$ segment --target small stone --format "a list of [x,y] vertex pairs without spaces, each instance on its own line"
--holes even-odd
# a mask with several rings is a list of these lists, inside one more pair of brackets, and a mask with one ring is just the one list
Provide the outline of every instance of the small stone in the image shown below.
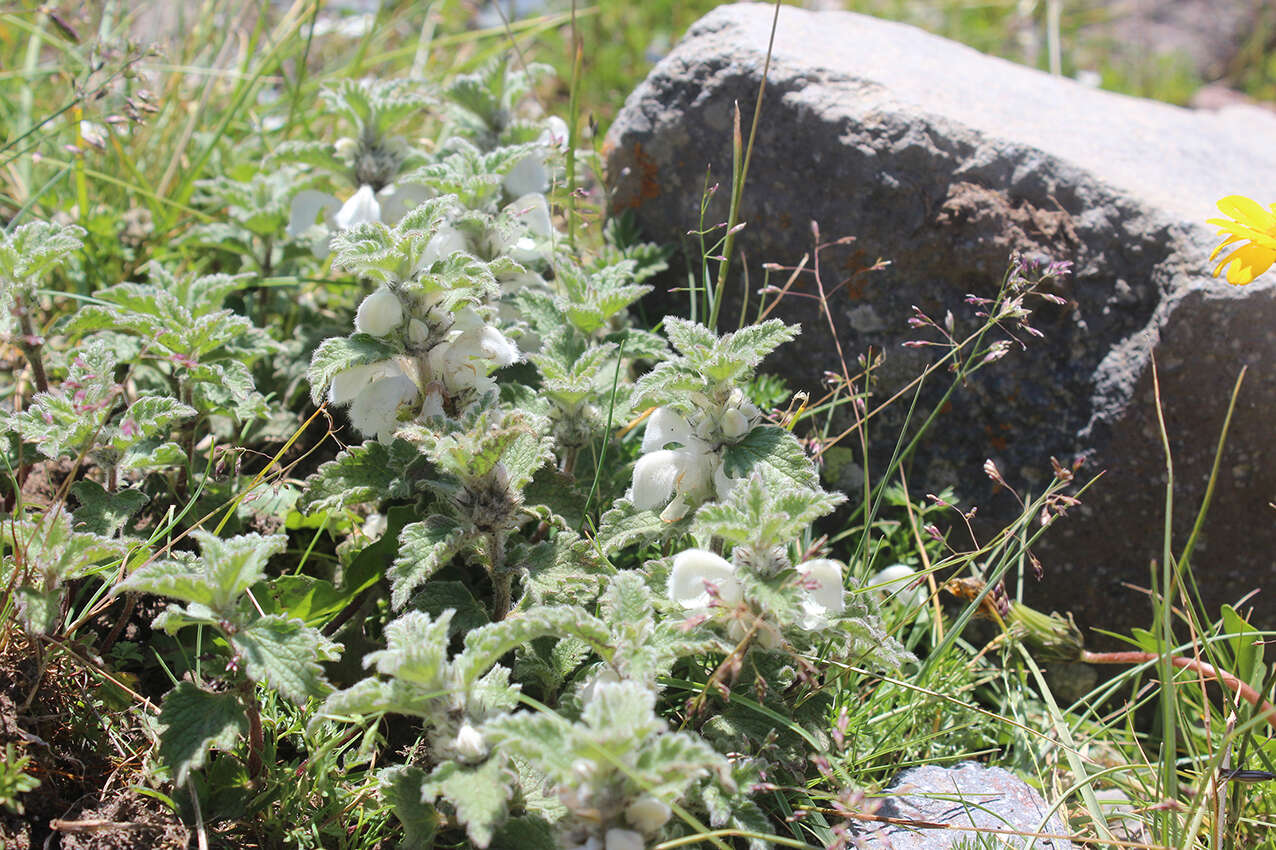
[[985,766],[972,762],[964,762],[952,767],[930,765],[909,769],[898,775],[879,802],[876,816],[950,825],[961,829],[921,828],[874,822],[857,822],[852,825],[852,845],[862,850],[946,850],[961,846],[975,846],[980,830],[995,830],[995,846],[1016,850],[1072,850],[1073,842],[1063,839],[1019,837],[1005,831],[1029,834],[1068,835],[1066,825],[1056,811],[1040,830],[1049,808],[1037,792],[1021,780],[1002,768]]

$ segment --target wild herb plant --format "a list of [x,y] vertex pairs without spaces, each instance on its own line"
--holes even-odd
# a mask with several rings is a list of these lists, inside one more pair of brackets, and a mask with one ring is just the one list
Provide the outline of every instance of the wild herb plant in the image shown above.
[[[836,412],[862,435],[875,358],[809,407],[759,369],[799,331],[773,319],[725,330],[717,320],[726,266],[694,283],[707,309],[643,328],[630,312],[663,271],[669,249],[645,243],[623,214],[598,225],[585,217],[583,122],[550,116],[535,103],[553,81],[520,53],[481,49],[450,73],[416,40],[412,72],[369,64],[406,14],[389,8],[348,52],[310,33],[292,12],[245,37],[240,71],[193,86],[175,71],[158,99],[121,76],[101,99],[132,109],[64,164],[21,160],[0,252],[0,307],[14,368],[3,378],[6,482],[0,575],[0,670],[22,681],[21,709],[67,695],[51,670],[73,668],[95,684],[92,697],[41,716],[79,716],[148,799],[209,844],[362,848],[454,846],[630,850],[680,842],[735,846],[846,846],[872,791],[904,764],[994,755],[1060,793],[1072,782],[1087,814],[1074,826],[1106,841],[1109,827],[1090,789],[1110,777],[1080,757],[1083,743],[1110,747],[1132,797],[1189,801],[1142,811],[1168,845],[1194,847],[1207,815],[1177,778],[1218,772],[1217,740],[1240,740],[1236,761],[1271,768],[1272,749],[1255,735],[1272,685],[1252,628],[1238,611],[1191,624],[1219,681],[1250,698],[1227,729],[1201,686],[1175,683],[1165,717],[1207,719],[1153,758],[1099,706],[1116,685],[1061,707],[1035,659],[1073,639],[1065,619],[1028,611],[1004,597],[1003,578],[1033,569],[1032,541],[1074,503],[1074,469],[1055,463],[1053,480],[1000,535],[964,547],[968,514],[948,492],[920,505],[900,471],[934,414],[920,410],[884,475],[853,495],[823,489]],[[1065,268],[1016,259],[995,296],[970,300],[970,317],[914,315],[915,346],[936,353],[924,377],[950,370],[953,389],[1030,341],[1032,303]],[[58,776],[31,732],[5,747],[0,804],[35,808],[34,774]],[[89,184],[134,207],[129,230],[103,230],[113,213],[88,208]],[[1134,636],[1167,672],[1183,667],[1165,633]],[[1222,265],[1243,277],[1266,257],[1260,240]],[[982,613],[1005,629],[990,645],[965,628]],[[191,98],[209,108],[207,126],[173,106]],[[48,142],[94,129],[49,122]],[[316,57],[342,70],[321,81],[308,76]],[[57,187],[67,173],[76,177],[75,209]],[[967,593],[963,605],[940,604],[945,587]],[[119,737],[108,703],[131,725]],[[36,62],[49,34],[31,36]],[[56,48],[78,62],[75,39]]]

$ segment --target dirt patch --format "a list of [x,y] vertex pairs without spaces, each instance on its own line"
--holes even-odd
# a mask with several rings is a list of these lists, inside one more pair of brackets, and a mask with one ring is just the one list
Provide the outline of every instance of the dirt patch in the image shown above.
[[145,782],[141,767],[152,742],[131,699],[117,687],[101,684],[82,663],[67,654],[46,650],[42,664],[21,633],[10,633],[0,653],[0,749],[11,743],[17,755],[32,759],[25,772],[39,780],[39,786],[19,797],[23,813],[0,809],[0,846],[7,850],[26,850],[30,848],[184,848],[188,837],[178,818],[162,803],[131,790]]
[[131,791],[124,791],[106,801],[91,807],[86,807],[74,816],[52,821],[51,826],[59,836],[61,850],[141,850],[152,848],[156,850],[180,850],[189,844],[190,834],[173,812],[157,800],[139,795]]

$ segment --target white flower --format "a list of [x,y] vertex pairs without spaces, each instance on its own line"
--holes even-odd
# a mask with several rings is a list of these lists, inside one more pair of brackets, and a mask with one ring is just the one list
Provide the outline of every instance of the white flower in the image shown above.
[[583,705],[593,701],[600,687],[607,684],[613,684],[621,681],[619,674],[611,666],[603,665],[595,674],[588,679],[584,685],[580,687],[578,694],[579,702]]
[[362,533],[369,538],[373,540],[379,539],[385,532],[388,527],[388,517],[384,514],[374,512],[367,517],[362,527]]
[[351,404],[349,415],[352,423],[359,432],[366,436],[374,436],[383,442],[392,439],[399,422],[398,413],[401,406],[415,401],[418,395],[416,384],[405,375],[377,380],[358,395]]
[[431,189],[419,184],[389,184],[379,191],[376,196],[381,209],[381,221],[392,226],[396,224],[409,212],[432,196]]
[[333,145],[333,149],[337,156],[351,163],[359,147],[358,139],[350,137],[341,137],[336,140]]
[[546,122],[546,129],[542,131],[538,139],[541,143],[549,145],[561,151],[566,150],[569,142],[569,128],[565,121],[558,116],[550,116]]
[[927,594],[925,588],[918,586],[911,586],[916,577],[916,570],[904,564],[893,564],[876,573],[868,582],[868,586],[885,594],[889,600],[897,602],[911,609],[920,608],[926,600]]
[[602,841],[595,836],[590,836],[585,842],[570,846],[567,850],[605,850]]
[[701,549],[687,549],[675,556],[669,579],[669,598],[686,609],[696,612],[707,612],[713,600],[710,590],[711,585],[717,597],[723,605],[734,606],[742,600],[742,592],[732,564],[717,554]]
[[643,453],[665,448],[670,443],[687,444],[692,436],[691,428],[685,418],[670,408],[660,407],[655,410],[647,420],[642,446]]
[[361,186],[342,206],[333,219],[337,229],[344,230],[363,224],[381,222],[381,208],[375,192],[371,186],[365,184]]
[[402,368],[393,360],[383,360],[349,368],[334,375],[329,390],[329,402],[336,405],[343,405],[351,403],[357,395],[373,382],[379,379],[404,374]]
[[445,412],[443,405],[443,399],[441,393],[435,389],[425,394],[421,411],[419,415],[422,419],[431,417],[444,416]]
[[431,349],[427,356],[430,369],[452,395],[472,389],[482,392],[494,385],[488,376],[492,370],[517,363],[520,357],[517,346],[494,327],[485,323],[473,310],[468,308],[457,315],[454,325],[460,331],[457,335]]
[[617,828],[608,829],[605,835],[605,850],[645,850],[646,845],[643,835],[637,831]]
[[[668,522],[676,521],[686,515],[693,501],[702,501],[712,495],[716,486],[731,482],[721,472],[721,460],[710,444],[696,436],[685,418],[669,408],[662,407],[655,410],[647,422],[642,448],[645,453],[635,464],[631,498],[638,510],[652,510],[665,506],[660,518]],[[675,449],[664,448],[670,444],[678,444]]]
[[525,227],[528,232],[537,237],[548,238],[553,234],[553,227],[548,203],[544,195],[539,193],[534,193],[521,196],[514,201],[508,208],[516,220]]
[[427,325],[419,319],[414,318],[409,321],[408,330],[408,337],[411,343],[415,345],[422,345],[429,337],[429,329]]
[[470,761],[476,761],[485,757],[489,751],[483,735],[467,721],[461,726],[453,745],[458,754],[463,758]]
[[[549,189],[549,177],[545,162],[548,151],[532,153],[518,161],[505,176],[503,185],[508,195],[515,197],[531,194],[542,194]],[[569,131],[565,121],[555,115],[547,119],[547,128],[539,135],[538,143],[552,149],[565,150],[569,140]]]
[[313,253],[322,260],[329,252],[329,237],[333,231],[345,229],[364,223],[383,222],[389,225],[395,224],[411,209],[429,197],[429,190],[421,186],[412,185],[398,186],[391,184],[376,192],[365,183],[344,203],[331,194],[311,189],[302,190],[292,199],[287,235],[294,239],[308,235],[314,238]]
[[370,334],[377,337],[383,337],[403,323],[404,315],[398,296],[387,287],[382,285],[364,299],[357,310],[355,321],[355,327],[357,331]]
[[[317,220],[322,216],[323,220],[318,225],[326,234],[332,219],[332,213],[341,208],[341,202],[330,194],[311,189],[307,189],[299,192],[293,199],[290,210],[290,220],[286,231],[289,237],[297,238],[307,233],[317,226]],[[315,242],[314,253],[321,258],[328,254],[327,238]]]
[[507,194],[516,197],[528,194],[545,193],[550,187],[549,175],[544,163],[545,155],[540,153],[531,153],[520,160],[506,173],[502,184]]
[[713,482],[718,465],[718,457],[706,444],[696,438],[690,438],[690,444],[679,449],[651,451],[643,455],[635,464],[630,497],[638,510],[653,510],[665,506],[660,515],[665,522],[675,522],[685,516],[691,507],[691,500],[702,500],[709,495],[709,485]]
[[[330,397],[334,403],[350,403],[350,421],[364,437],[373,436],[383,441],[391,439],[399,421],[398,411],[402,405],[414,402],[418,396],[417,384],[393,361],[382,362],[353,368],[337,375],[330,391]],[[346,396],[360,383],[364,384],[351,399]]]
[[842,564],[830,559],[816,559],[800,563],[796,568],[801,578],[802,607],[805,614],[800,626],[808,631],[823,628],[827,625],[829,615],[837,615],[845,612],[845,594],[842,575]]
[[722,415],[720,426],[724,436],[728,439],[735,440],[745,435],[750,429],[749,421],[739,409],[727,409]]
[[465,235],[460,231],[444,224],[430,239],[421,255],[420,266],[422,270],[429,269],[438,260],[446,260],[454,254],[468,251],[468,245]]
[[625,819],[628,823],[644,833],[654,833],[668,822],[672,814],[670,806],[654,796],[644,795],[630,804],[625,811]]

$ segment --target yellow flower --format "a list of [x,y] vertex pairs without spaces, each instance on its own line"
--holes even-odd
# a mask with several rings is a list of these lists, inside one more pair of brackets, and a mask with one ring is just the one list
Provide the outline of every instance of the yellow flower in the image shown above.
[[1238,195],[1231,195],[1220,200],[1216,206],[1230,218],[1210,218],[1207,223],[1220,226],[1219,235],[1227,238],[1212,252],[1210,260],[1214,259],[1226,248],[1240,242],[1246,242],[1223,257],[1214,270],[1213,275],[1218,277],[1226,266],[1228,282],[1234,285],[1248,284],[1276,263],[1276,203],[1267,208],[1252,199]]

